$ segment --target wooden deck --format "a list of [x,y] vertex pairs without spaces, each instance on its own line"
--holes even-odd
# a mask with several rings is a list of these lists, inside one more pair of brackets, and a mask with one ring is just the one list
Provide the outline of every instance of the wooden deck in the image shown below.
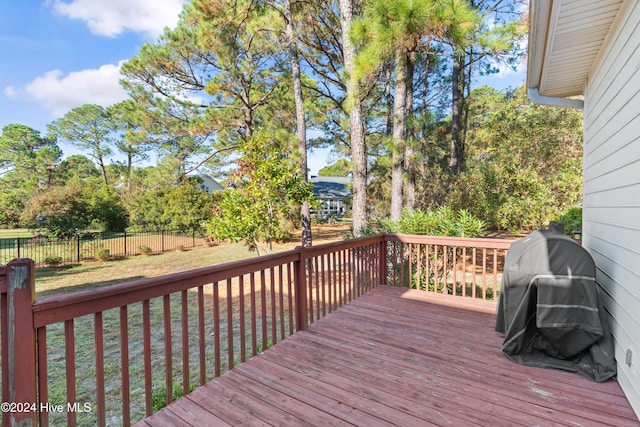
[[348,425],[377,426],[398,425],[402,426],[527,425],[636,426],[640,424],[616,381],[596,383],[568,373],[522,366],[508,360],[500,351],[502,337],[494,331],[495,305],[491,303],[430,296],[400,288],[381,286],[311,325],[307,331],[298,333],[177,401],[138,424],[144,426],[209,425],[242,425],[329,426]]

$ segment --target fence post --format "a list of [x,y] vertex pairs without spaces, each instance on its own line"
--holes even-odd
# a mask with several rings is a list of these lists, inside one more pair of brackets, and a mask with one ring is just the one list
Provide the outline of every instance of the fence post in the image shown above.
[[124,255],[126,258],[127,252],[127,235],[126,230],[123,231],[124,245]]
[[294,262],[294,276],[295,298],[296,331],[307,330],[308,316],[306,280],[306,266],[307,260],[304,247],[300,246],[296,248],[298,255],[298,260]]
[[21,258],[21,249],[20,242],[21,238],[19,236],[17,239],[17,258]]
[[17,259],[10,262],[7,266],[8,298],[8,331],[9,403],[15,403],[24,406],[15,408],[24,410],[20,412],[11,412],[2,416],[9,416],[9,424],[17,426],[35,426],[38,411],[36,369],[36,341],[32,310],[32,305],[35,299],[35,287],[34,262],[30,259]]
[[81,244],[80,233],[76,234],[76,238],[77,254],[77,263],[80,263],[81,259]]

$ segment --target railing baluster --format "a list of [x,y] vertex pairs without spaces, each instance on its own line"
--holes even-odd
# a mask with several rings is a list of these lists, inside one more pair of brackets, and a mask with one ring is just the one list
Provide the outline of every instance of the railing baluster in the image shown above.
[[476,260],[477,252],[477,248],[473,247],[475,248],[472,248],[472,298],[476,298],[477,289],[477,258]]
[[266,295],[267,291],[265,273],[264,268],[260,272],[261,301],[261,319],[262,347],[262,351],[266,350],[268,346],[267,337],[268,326],[267,323],[267,309]]
[[96,380],[97,417],[99,426],[106,426],[105,384],[104,367],[104,340],[103,335],[104,333],[102,312],[96,312],[94,316],[95,358],[96,368],[95,376]]
[[293,292],[292,281],[293,279],[292,274],[292,270],[295,266],[291,263],[287,263],[287,275],[288,305],[289,327],[289,334],[293,336],[294,330],[294,320],[293,313],[294,315],[293,306],[293,296],[294,298]]
[[[310,274],[309,289],[309,322],[310,324],[315,321],[314,310],[314,305],[313,290],[315,286],[317,295],[319,288],[319,276],[318,261],[318,257],[312,258],[313,268],[313,272],[314,280],[311,280],[311,276]],[[316,312],[319,312],[319,298],[315,297],[316,308]]]
[[245,311],[244,288],[244,275],[240,275],[238,278],[238,294],[239,310],[238,314],[239,318],[240,338],[240,346],[241,362],[246,361],[246,340]]
[[[37,359],[38,375],[38,384],[39,402],[49,402],[48,387],[48,369],[47,346],[47,330],[46,325],[37,329],[38,361]],[[41,427],[45,427],[49,425],[49,411],[39,411],[39,422]],[[98,420],[101,420],[100,416],[102,413],[102,420],[104,420],[104,399],[102,402],[102,407],[98,406]],[[4,364],[3,367],[3,391],[6,385],[8,391],[8,381],[5,383],[4,375],[5,376]],[[3,364],[6,359],[4,359],[5,346],[4,345],[2,350],[3,356]],[[5,399],[3,396],[3,402],[9,402],[9,397]],[[7,336],[4,333],[5,323],[3,323],[3,336]],[[2,295],[5,297],[6,293]],[[5,306],[3,302],[3,308]],[[3,322],[5,321],[3,316]],[[100,402],[98,399],[98,405]]]
[[252,350],[252,354],[254,357],[257,353],[257,317],[256,296],[255,277],[255,273],[250,273],[250,289],[251,293],[250,297],[251,311],[251,330]]
[[120,307],[120,340],[121,362],[121,376],[122,398],[122,415],[123,425],[127,426],[131,424],[130,413],[130,389],[129,366],[128,329],[128,314],[127,305]]
[[270,314],[271,325],[272,345],[275,345],[277,342],[277,322],[276,305],[275,282],[275,271],[272,266],[270,269],[270,295],[271,316]]
[[206,374],[206,364],[205,331],[205,320],[204,297],[204,287],[199,285],[198,290],[198,297],[197,301],[198,307],[198,335],[199,353],[200,375],[200,385],[204,385],[207,381]]
[[344,256],[345,260],[345,275],[346,281],[348,288],[349,300],[354,300],[357,296],[357,289],[356,284],[357,280],[355,276],[355,263],[354,256],[355,254],[354,249],[347,249]]
[[215,281],[212,285],[213,285],[213,305],[214,345],[214,376],[218,378],[221,374],[221,351],[220,328],[220,315],[219,286],[219,282]]
[[227,320],[227,339],[228,369],[231,370],[235,366],[234,359],[234,343],[233,310],[232,281],[232,279],[228,278],[226,282]]
[[[64,321],[65,341],[65,356],[66,378],[66,392],[67,402],[73,403],[76,402],[76,379],[75,348],[74,319]],[[67,425],[71,427],[76,426],[76,413],[73,411],[67,411]]]
[[[320,270],[321,278],[321,289],[322,313],[322,317],[326,316],[327,311],[326,310],[326,284],[325,280],[327,271],[325,268],[325,255],[320,255],[320,264],[321,272]],[[318,315],[320,318],[320,314],[318,311]]]
[[442,289],[442,293],[447,294],[448,294],[448,258],[449,250],[450,246],[444,244],[443,249],[443,271],[442,280],[443,284]]
[[457,251],[458,247],[454,245],[453,250],[452,263],[452,295],[456,296],[457,294],[457,267],[458,263],[457,256]]
[[498,296],[498,253],[497,249],[493,249],[493,284],[494,288],[493,297],[494,300],[497,300]]
[[165,343],[165,350],[164,354],[165,358],[165,387],[166,391],[165,402],[167,406],[172,402],[173,387],[172,347],[171,314],[171,308],[170,295],[165,295],[163,298],[163,316]]
[[483,279],[482,294],[482,299],[485,300],[487,299],[487,269],[486,260],[487,252],[486,248],[483,248],[482,253],[482,275]]
[[466,265],[467,257],[466,247],[463,247],[462,255],[463,259],[462,264],[462,272],[463,276],[462,285],[462,289],[461,296],[466,297],[467,295],[466,289],[467,277]]
[[188,294],[186,289],[181,292],[181,305],[182,347],[182,385],[183,393],[185,394],[189,393],[189,376],[190,372],[189,359],[189,338],[188,299]]
[[284,271],[282,263],[278,267],[278,273],[279,305],[280,330],[281,340],[285,339],[286,335],[285,334],[285,317],[284,312],[285,314],[284,301],[284,290],[283,285],[284,279],[283,275]]
[[433,291],[437,293],[438,291],[438,274],[439,270],[438,255],[438,250],[439,246],[438,245],[434,245],[434,259],[433,263],[434,277],[434,286]]
[[331,254],[326,254],[327,265],[326,274],[327,278],[328,298],[328,313],[330,313],[334,310],[335,296],[334,284],[332,279],[333,271],[333,266],[332,261]]
[[150,416],[153,412],[152,373],[151,335],[150,305],[150,301],[147,299],[142,302],[143,332],[143,357],[144,371],[145,393],[145,412],[146,416]]

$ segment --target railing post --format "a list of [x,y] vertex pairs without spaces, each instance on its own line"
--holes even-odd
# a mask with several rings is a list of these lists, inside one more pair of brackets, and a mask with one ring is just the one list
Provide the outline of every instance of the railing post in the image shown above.
[[124,249],[124,255],[126,258],[127,252],[127,234],[125,229],[123,232],[123,237],[124,243],[123,241]]
[[304,247],[300,246],[296,248],[299,257],[297,261],[294,262],[294,275],[295,297],[296,330],[299,331],[306,330],[308,323],[308,316],[306,280],[306,266],[307,260]]
[[35,332],[33,320],[32,307],[35,297],[35,287],[34,262],[29,259],[17,259],[10,262],[7,267],[8,297],[8,338],[9,392],[10,399],[8,403],[13,403],[22,406],[16,406],[17,411],[2,414],[9,417],[9,424],[13,426],[31,426],[36,425],[37,408],[36,345]]
[[379,246],[379,270],[378,275],[379,273],[378,285],[387,285],[387,245],[386,234],[383,233],[381,242]]
[[77,244],[77,262],[80,263],[81,259],[81,240],[79,232],[76,236]]

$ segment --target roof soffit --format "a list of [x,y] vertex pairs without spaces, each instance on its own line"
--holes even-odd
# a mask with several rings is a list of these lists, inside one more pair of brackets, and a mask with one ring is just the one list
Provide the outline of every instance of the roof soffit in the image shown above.
[[605,43],[624,0],[531,0],[530,5],[529,59],[527,78],[527,87],[536,88],[541,95],[552,97],[566,97],[582,95],[590,72]]

